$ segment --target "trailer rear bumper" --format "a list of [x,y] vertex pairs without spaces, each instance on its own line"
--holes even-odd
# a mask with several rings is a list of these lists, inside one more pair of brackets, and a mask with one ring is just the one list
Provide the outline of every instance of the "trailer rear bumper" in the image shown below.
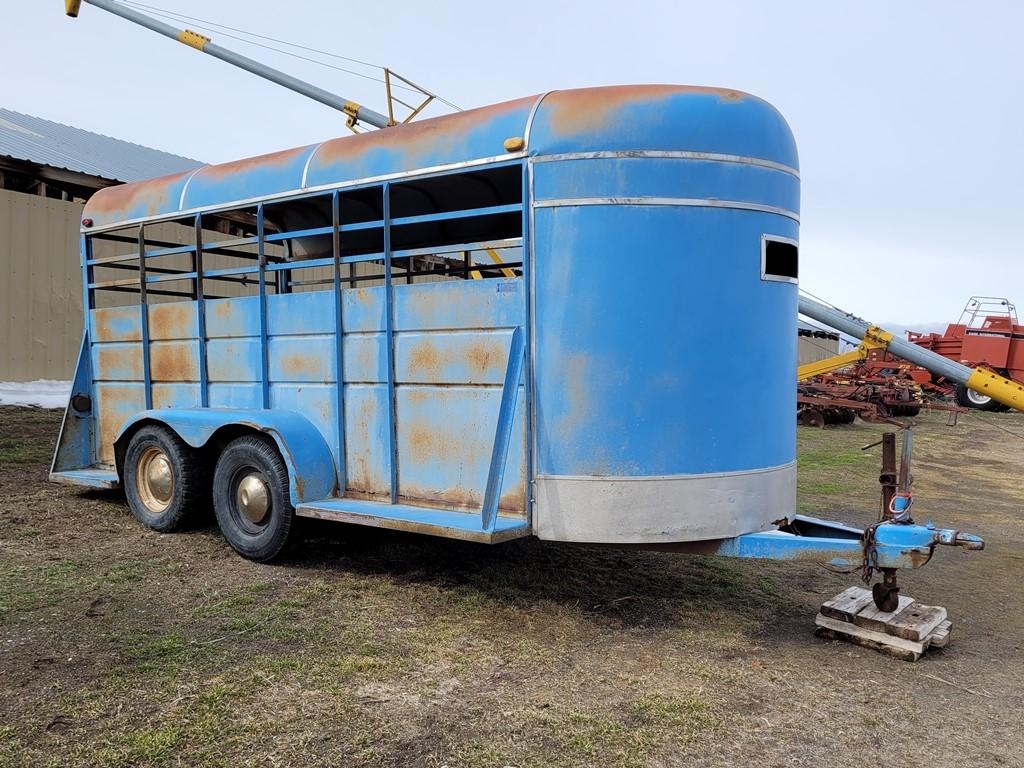
[[958,546],[972,550],[982,550],[985,544],[980,537],[951,529],[939,529],[930,524],[884,522],[863,530],[825,520],[797,515],[778,529],[743,535],[723,541],[715,554],[732,557],[787,560],[807,560],[841,568],[908,569],[920,567],[927,563],[938,545]]
[[536,502],[533,519],[534,532],[541,540],[654,547],[693,544],[700,550],[700,543],[731,538],[748,531],[767,528],[778,515],[773,510],[796,508],[796,461],[779,466],[738,471],[655,476],[561,475],[538,475],[536,479]]

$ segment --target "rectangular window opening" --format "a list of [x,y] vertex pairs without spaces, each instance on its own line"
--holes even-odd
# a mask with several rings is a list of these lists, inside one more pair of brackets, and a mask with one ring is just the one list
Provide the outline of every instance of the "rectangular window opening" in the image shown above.
[[761,276],[763,280],[798,283],[798,242],[788,238],[764,235],[762,239],[762,272]]

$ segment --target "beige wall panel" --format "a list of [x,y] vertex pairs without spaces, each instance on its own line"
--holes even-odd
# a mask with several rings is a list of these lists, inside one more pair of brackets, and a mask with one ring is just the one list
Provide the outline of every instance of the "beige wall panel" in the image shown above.
[[82,204],[52,199],[0,189],[0,262],[4,283],[0,291],[0,381],[26,381],[43,378],[54,379],[71,379],[82,332],[80,271],[78,267],[78,225],[82,209]]
[[798,336],[798,366],[819,361],[838,354],[838,340],[822,338]]

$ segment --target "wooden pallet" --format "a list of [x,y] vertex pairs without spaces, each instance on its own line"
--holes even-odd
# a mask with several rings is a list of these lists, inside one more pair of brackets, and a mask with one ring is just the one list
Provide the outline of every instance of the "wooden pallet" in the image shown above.
[[942,648],[948,643],[952,626],[944,607],[924,605],[909,597],[900,596],[897,608],[891,612],[881,612],[873,603],[871,591],[860,587],[851,587],[823,604],[815,620],[816,632],[819,636],[850,641],[910,661],[917,661],[929,647]]

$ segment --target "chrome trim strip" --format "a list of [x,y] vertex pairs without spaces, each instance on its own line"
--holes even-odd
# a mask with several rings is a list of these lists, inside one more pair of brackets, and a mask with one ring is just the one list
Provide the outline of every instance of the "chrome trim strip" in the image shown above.
[[301,177],[300,186],[301,189],[305,189],[307,185],[308,173],[309,168],[312,161],[321,148],[326,142],[322,142],[317,145],[307,158],[303,170]]
[[527,158],[525,165],[528,179],[528,199],[523,203],[528,205],[529,235],[528,239],[529,253],[529,282],[527,286],[529,305],[528,309],[529,339],[530,345],[528,351],[530,356],[529,375],[529,388],[530,398],[527,404],[528,417],[530,421],[528,429],[532,444],[528,453],[531,464],[528,468],[527,515],[532,529],[535,514],[538,456],[537,417],[537,401],[538,395],[536,371],[537,347],[536,302],[536,273],[537,269],[536,250],[536,217],[533,202],[535,193],[534,184],[534,166],[531,158]]
[[762,167],[787,173],[799,179],[800,175],[798,170],[788,165],[756,157],[718,153],[690,151],[634,150],[625,150],[621,151],[601,151],[554,154],[534,157],[535,162],[555,162],[577,160],[634,158],[677,159],[732,163]]
[[565,475],[541,474],[537,475],[537,479],[550,479],[579,481],[618,482],[638,482],[676,480],[682,480],[694,478],[713,478],[736,477],[771,472],[775,472],[796,466],[796,460],[779,465],[742,470],[700,473],[688,473],[661,475],[629,476],[615,475]]
[[714,199],[650,197],[595,197],[593,198],[575,198],[544,200],[537,200],[532,204],[536,208],[592,206],[601,205],[641,206],[695,207],[723,208],[754,211],[785,216],[799,223],[799,214],[780,207],[757,203]]
[[119,221],[87,229],[82,226],[79,233],[87,235],[113,230],[142,223],[154,223],[178,218],[184,214],[190,215],[212,213],[255,205],[260,202],[276,202],[292,198],[301,198],[328,191],[373,185],[380,182],[401,180],[492,164],[508,162],[524,158],[526,152],[516,152],[472,160],[359,179],[321,185],[307,189],[293,189],[271,194],[222,203],[212,206],[180,210],[152,216]]
[[529,143],[534,119],[544,99],[555,91],[547,91],[539,96],[537,100],[532,107],[527,119],[524,131],[524,148],[527,153],[529,150]]
[[201,166],[195,169],[187,178],[179,197],[179,202],[178,211],[180,212],[184,205],[186,194],[192,179],[199,171],[208,166]]

